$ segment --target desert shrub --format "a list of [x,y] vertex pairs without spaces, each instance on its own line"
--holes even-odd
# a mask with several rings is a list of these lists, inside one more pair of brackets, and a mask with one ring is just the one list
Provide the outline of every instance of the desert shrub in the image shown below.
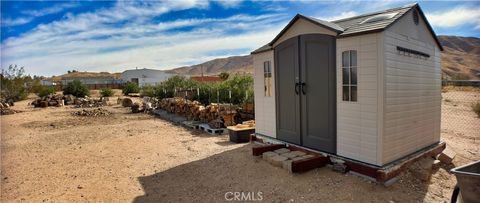
[[155,90],[156,86],[148,85],[146,85],[142,87],[140,92],[142,97],[145,96],[150,97],[154,97],[156,96],[156,92]]
[[480,102],[475,102],[477,103],[473,103],[472,106],[472,110],[476,113],[479,118],[480,118]]
[[56,92],[54,87],[42,86],[41,86],[38,91],[38,96],[41,97],[47,96],[51,94],[55,94],[55,92]]
[[102,97],[110,97],[114,95],[114,93],[112,89],[108,88],[104,88],[102,89],[101,89],[100,93]]
[[[184,90],[190,90],[190,92],[194,94],[193,99],[205,104],[220,102],[221,103],[227,103],[231,102],[234,104],[253,103],[253,77],[250,75],[230,75],[226,81],[218,83],[208,83],[195,81],[182,76],[176,76],[172,77],[160,84],[153,87],[149,87],[143,91],[145,95],[153,95],[159,99],[173,97],[175,93],[175,88],[177,91]],[[231,99],[229,94],[231,90]],[[147,93],[152,92],[154,93]]]
[[63,89],[63,94],[65,95],[70,94],[77,97],[82,97],[90,95],[90,92],[87,86],[81,83],[82,82],[78,80],[74,80],[74,81],[67,84]]
[[24,75],[25,72],[23,67],[19,67],[16,65],[10,65],[7,70],[2,68],[0,76],[1,98],[7,101],[17,101],[26,99],[28,95],[28,91],[25,85],[28,77]]
[[140,90],[139,86],[135,83],[132,83],[130,82],[126,84],[122,91],[123,94],[126,95],[130,94],[131,93],[139,93],[140,91]]

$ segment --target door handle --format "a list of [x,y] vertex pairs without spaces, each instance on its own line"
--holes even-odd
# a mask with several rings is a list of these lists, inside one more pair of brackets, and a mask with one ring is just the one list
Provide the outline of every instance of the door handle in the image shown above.
[[304,96],[305,95],[306,95],[305,89],[306,85],[306,83],[302,82],[301,85],[301,90]]
[[298,82],[296,83],[295,84],[295,92],[298,96],[299,92],[298,88],[300,87],[300,83]]

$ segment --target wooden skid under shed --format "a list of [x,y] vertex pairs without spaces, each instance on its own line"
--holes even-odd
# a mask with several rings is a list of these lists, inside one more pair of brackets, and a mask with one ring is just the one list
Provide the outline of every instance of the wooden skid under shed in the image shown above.
[[[268,151],[273,151],[282,148],[287,148],[293,151],[303,151],[307,153],[319,155],[309,159],[292,162],[292,172],[302,172],[310,170],[314,168],[322,167],[328,164],[332,164],[330,157],[336,159],[344,160],[348,170],[373,178],[378,182],[384,183],[396,177],[401,173],[406,170],[408,166],[409,166],[419,159],[426,157],[434,157],[442,152],[446,146],[445,142],[441,142],[439,143],[428,147],[422,150],[404,158],[382,167],[378,167],[356,161],[341,157],[305,148],[289,144],[270,144],[252,147],[252,154],[255,156],[259,156]],[[250,140],[252,142],[256,142],[264,144],[264,140],[256,135],[252,134]]]

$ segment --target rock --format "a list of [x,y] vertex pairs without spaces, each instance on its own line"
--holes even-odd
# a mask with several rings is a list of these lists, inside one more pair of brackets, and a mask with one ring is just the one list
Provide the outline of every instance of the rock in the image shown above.
[[442,152],[437,158],[437,159],[446,164],[451,164],[456,155],[456,153],[447,145],[445,149]]
[[315,156],[311,154],[307,154],[307,155],[302,156],[302,158],[307,159],[315,157]]
[[347,166],[345,164],[335,163],[334,163],[332,167],[332,170],[338,172],[342,173],[346,173],[347,171]]
[[286,148],[282,148],[280,149],[274,150],[275,153],[280,154],[286,153],[290,152],[290,150]]
[[111,111],[110,113],[108,110],[100,108],[96,108],[98,109],[94,109],[86,110],[88,109],[83,109],[79,111],[73,112],[72,115],[80,116],[95,117],[102,116],[106,116],[111,115]]
[[134,104],[133,103],[132,99],[128,98],[124,98],[122,101],[122,106],[125,107],[130,107]]

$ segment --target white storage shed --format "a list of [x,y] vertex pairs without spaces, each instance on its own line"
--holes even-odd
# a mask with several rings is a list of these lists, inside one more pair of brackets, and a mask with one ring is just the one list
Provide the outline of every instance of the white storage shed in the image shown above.
[[430,146],[440,142],[441,94],[441,55],[442,47],[418,4],[406,6],[329,22],[297,14],[288,24],[270,43],[252,52],[253,57],[254,73],[256,135],[262,137],[320,151],[375,166],[383,166]]

